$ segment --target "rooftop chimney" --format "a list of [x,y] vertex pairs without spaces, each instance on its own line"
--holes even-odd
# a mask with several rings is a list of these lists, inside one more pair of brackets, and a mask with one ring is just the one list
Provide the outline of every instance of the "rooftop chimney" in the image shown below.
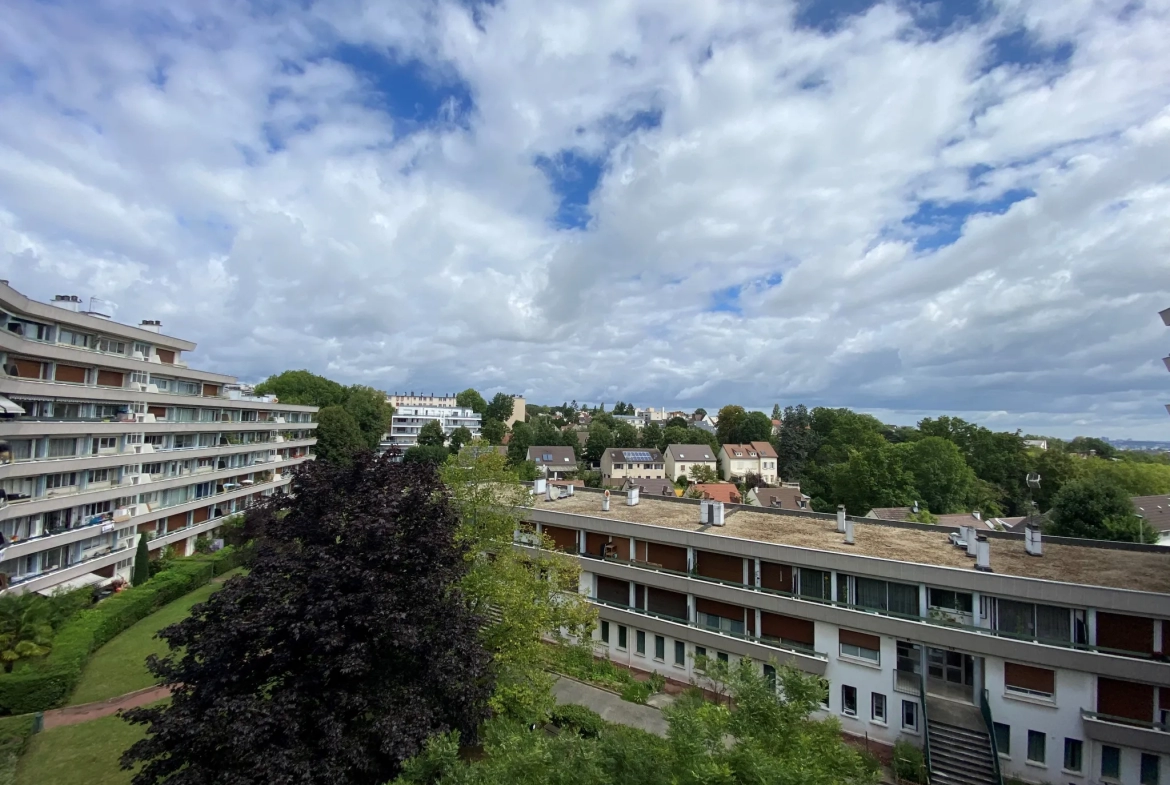
[[845,505],[838,505],[837,512],[837,529],[838,533],[845,533],[846,514]]
[[1041,531],[1040,527],[1032,523],[1028,523],[1025,527],[1025,548],[1028,555],[1039,557],[1042,556],[1042,552]]
[[845,523],[844,540],[844,544],[855,545],[854,530],[854,522],[850,520],[846,520]]
[[711,518],[710,509],[711,501],[705,498],[700,500],[700,523],[705,525],[709,523]]
[[638,504],[639,498],[639,488],[635,486],[627,490],[626,502],[627,506],[634,506]]
[[610,494],[608,490],[606,490],[603,496],[602,507],[602,511],[610,511]]
[[990,565],[990,547],[988,539],[985,535],[977,535],[976,540],[977,549],[976,564],[976,570],[987,572],[992,572]]
[[566,487],[566,496],[574,496],[574,485],[570,483]]
[[75,295],[55,295],[51,304],[57,307],[74,312],[81,312],[81,299]]
[[550,485],[546,485],[546,501],[550,502],[559,499],[559,494],[554,495],[554,488]]
[[981,521],[981,512],[977,510],[971,513],[971,516],[977,521]]
[[160,320],[142,320],[139,326],[139,329],[155,333],[160,333],[162,324]]
[[547,484],[547,480],[544,478],[537,478],[534,482],[534,493],[539,495],[546,492]]
[[978,559],[978,554],[977,537],[982,536],[977,534],[975,527],[971,526],[964,527],[966,531],[967,553],[968,557],[970,557]]
[[720,501],[712,501],[710,504],[711,524],[717,526],[724,526],[724,503]]

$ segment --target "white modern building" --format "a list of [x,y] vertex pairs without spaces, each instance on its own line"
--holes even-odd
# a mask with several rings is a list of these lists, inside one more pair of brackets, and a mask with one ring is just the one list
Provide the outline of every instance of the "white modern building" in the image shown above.
[[704,678],[694,665],[699,655],[722,660],[749,658],[766,674],[778,664],[788,664],[820,678],[825,688],[822,714],[838,717],[845,732],[890,745],[902,737],[928,749],[932,783],[997,783],[1011,776],[1030,783],[1165,785],[1170,777],[1170,551],[1158,546],[1040,537],[1040,533],[973,532],[972,528],[885,521],[818,513],[636,495],[606,500],[590,488],[573,495],[552,500],[537,496],[520,515],[562,550],[577,555],[582,571],[579,589],[597,605],[600,619],[594,642],[598,654],[642,671],[655,671],[683,683]]
[[423,426],[430,421],[440,421],[445,437],[449,437],[457,429],[461,427],[467,428],[475,439],[480,436],[481,416],[469,408],[453,406],[403,406],[396,409],[392,419],[390,430],[384,437],[380,446],[383,451],[395,447],[404,450],[417,444],[418,436]]
[[213,536],[224,519],[262,497],[281,491],[291,482],[286,470],[312,458],[316,407],[283,405],[274,400],[227,394],[236,378],[189,368],[182,356],[196,347],[192,342],[163,335],[156,320],[131,327],[82,310],[78,297],[57,297],[52,305],[33,301],[0,281],[0,555],[0,588],[11,592],[48,590],[59,585],[77,586],[130,576],[138,536],[148,537],[152,553],[172,544],[183,554],[190,554],[199,535]]

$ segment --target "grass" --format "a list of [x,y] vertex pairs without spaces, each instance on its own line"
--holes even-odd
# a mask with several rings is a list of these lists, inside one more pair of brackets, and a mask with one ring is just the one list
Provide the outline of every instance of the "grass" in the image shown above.
[[222,586],[222,580],[238,573],[237,569],[165,606],[118,635],[94,654],[86,666],[68,705],[75,705],[108,699],[154,685],[156,679],[146,670],[145,659],[150,653],[163,654],[167,651],[166,643],[155,636],[158,631],[187,617],[194,605],[205,601]]
[[103,718],[44,731],[32,737],[25,753],[18,762],[15,785],[129,785],[133,772],[120,770],[118,761],[123,751],[144,735],[144,726],[132,726],[114,714]]

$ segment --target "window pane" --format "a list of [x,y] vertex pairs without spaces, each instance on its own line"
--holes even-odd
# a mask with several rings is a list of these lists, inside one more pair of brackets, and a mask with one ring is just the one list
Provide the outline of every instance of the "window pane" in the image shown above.
[[1083,744],[1080,740],[1065,738],[1064,760],[1063,769],[1077,772],[1081,771],[1082,765]]
[[628,642],[628,631],[626,627],[619,625],[618,628],[618,647],[622,649],[627,648]]
[[997,605],[998,611],[997,630],[1030,636],[1034,634],[1034,606],[1029,603],[1022,603],[1004,599],[999,599]]
[[857,711],[857,692],[855,687],[844,685],[842,687],[842,709],[844,713],[851,715],[856,715]]
[[763,664],[763,673],[766,679],[774,691],[776,689],[777,679],[777,673],[775,668],[768,664]]
[[679,641],[675,641],[674,648],[674,663],[681,666],[685,664],[685,646],[683,642]]
[[665,645],[665,638],[662,636],[655,636],[655,658],[660,659],[664,659]]
[[1044,733],[1032,730],[1028,730],[1027,760],[1040,763],[1045,763],[1046,753],[1045,746],[1046,738]]
[[999,754],[1010,757],[1011,751],[1010,726],[1006,724],[995,722],[994,727],[997,750]]
[[855,604],[862,607],[883,610],[887,608],[886,596],[887,592],[887,582],[859,577],[855,580],[856,599]]
[[645,647],[646,641],[645,636],[645,632],[640,630],[636,632],[636,653],[640,655],[645,655]]
[[1158,785],[1159,781],[1159,756],[1142,752],[1141,759],[1139,780],[1142,785]]
[[1118,779],[1120,775],[1120,749],[1112,746],[1102,745],[1101,770],[1101,776],[1109,778]]
[[799,572],[800,595],[806,597],[817,599],[828,599],[827,587],[829,580],[829,573],[817,570],[801,568]]
[[871,716],[874,721],[885,722],[886,718],[886,695],[878,693],[871,693]]
[[603,620],[600,625],[601,629],[601,640],[604,642],[609,643],[610,637],[610,627],[609,622]]
[[888,586],[888,611],[905,615],[920,616],[919,597],[919,586],[913,585],[890,582]]
[[1072,641],[1071,624],[1071,615],[1068,608],[1043,605],[1036,605],[1036,634],[1039,639],[1058,641]]
[[903,700],[902,705],[902,726],[907,729],[916,730],[918,726],[917,717],[917,703],[910,701]]

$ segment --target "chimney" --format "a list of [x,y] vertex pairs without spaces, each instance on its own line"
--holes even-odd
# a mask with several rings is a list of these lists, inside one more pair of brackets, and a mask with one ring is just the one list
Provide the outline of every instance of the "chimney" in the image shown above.
[[844,544],[854,545],[855,541],[854,522],[850,520],[846,520],[845,523],[844,540]]
[[710,505],[711,524],[717,526],[724,526],[724,503],[720,501],[712,501]]
[[985,535],[976,535],[977,554],[976,569],[980,571],[988,572],[992,572],[990,565],[990,543]]
[[610,493],[607,489],[603,494],[602,511],[610,511]]
[[81,312],[81,301],[79,297],[75,295],[55,295],[51,304],[57,307],[77,313]]
[[142,320],[139,326],[139,329],[155,333],[160,333],[162,324],[160,320]]
[[559,495],[554,495],[553,490],[553,486],[546,484],[545,488],[546,496],[546,501],[550,502],[559,499]]
[[1028,523],[1025,527],[1025,548],[1028,555],[1039,557],[1042,556],[1042,551],[1041,532],[1040,527],[1032,523]]
[[837,512],[837,533],[845,533],[846,514],[845,505],[838,505]]
[[977,538],[981,536],[977,534],[975,527],[970,526],[965,527],[966,531],[967,555],[973,558],[978,558],[978,551]]
[[710,511],[711,500],[705,498],[700,500],[700,523],[705,525],[709,523],[711,518]]
[[971,516],[977,521],[981,521],[981,512],[977,510],[971,513]]
[[782,507],[782,502],[779,498],[773,497],[770,501],[770,506],[777,508]]
[[537,478],[534,482],[534,493],[539,495],[546,492],[547,486],[547,480],[544,478]]
[[627,491],[626,502],[627,506],[634,506],[638,504],[639,498],[639,486],[633,486]]
[[566,487],[566,495],[570,497],[574,495],[574,485],[570,483]]

